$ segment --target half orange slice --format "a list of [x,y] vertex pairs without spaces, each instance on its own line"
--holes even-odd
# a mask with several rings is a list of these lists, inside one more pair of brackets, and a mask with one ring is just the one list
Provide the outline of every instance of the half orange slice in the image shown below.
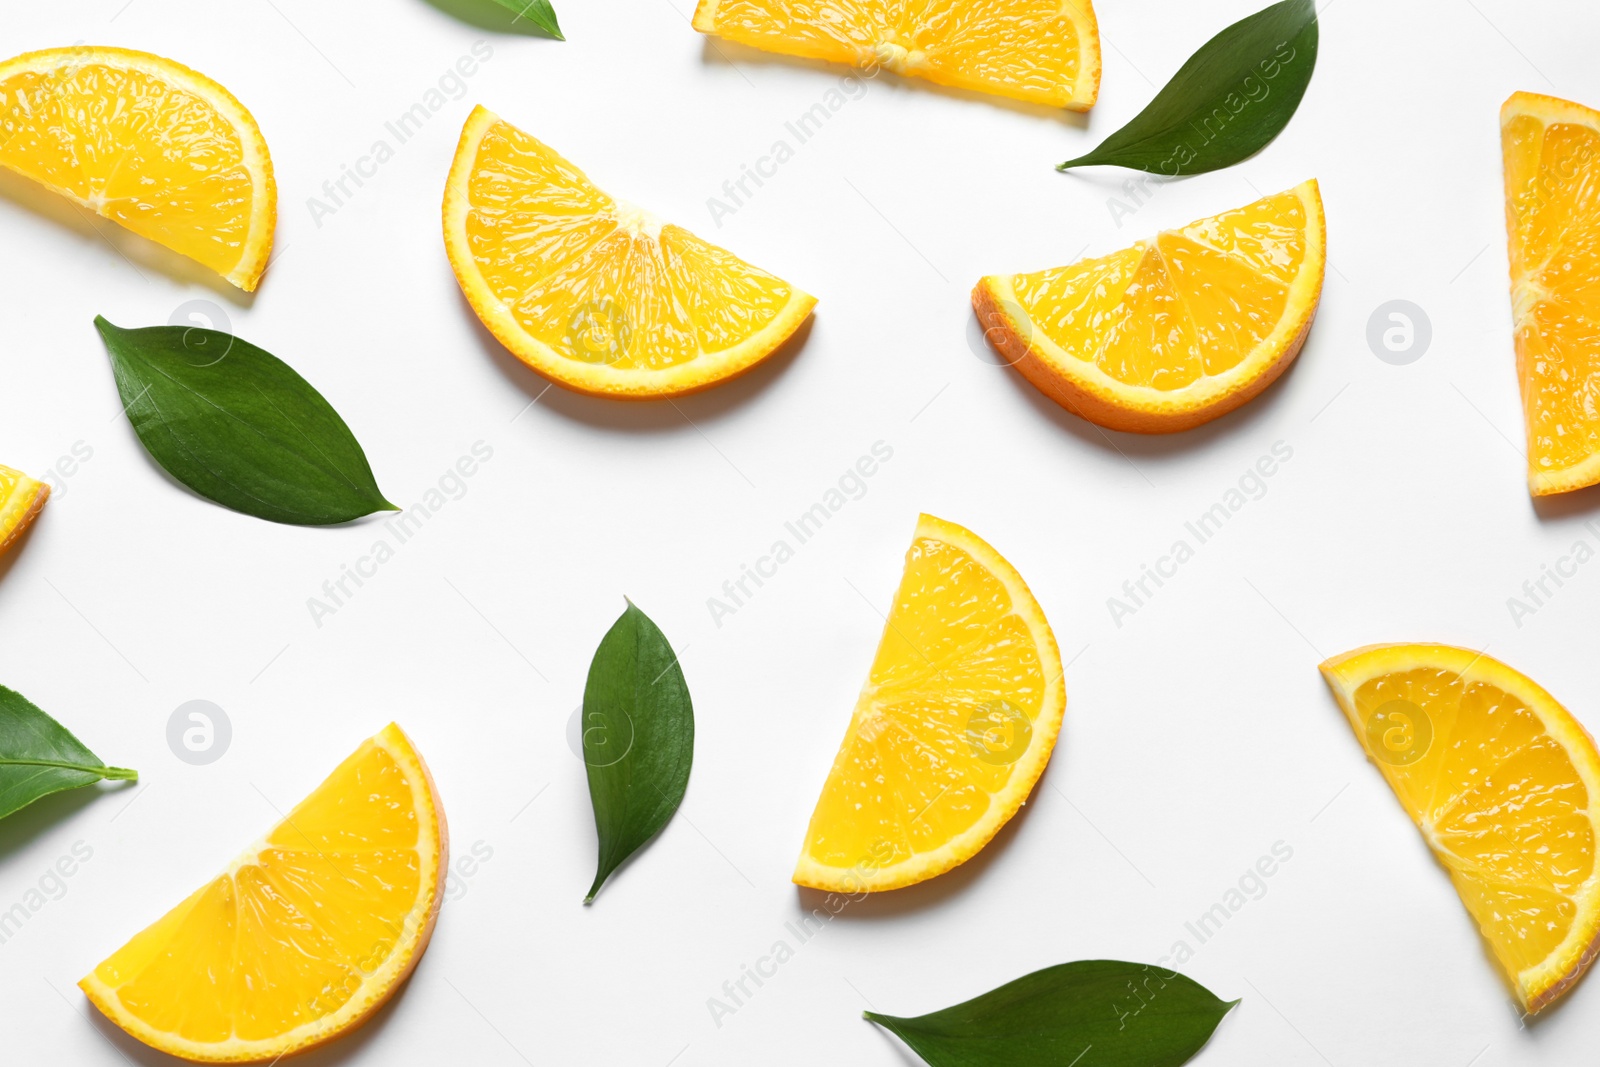
[[247,291],[255,289],[270,257],[276,216],[276,190],[268,148],[252,116],[227,89],[201,74],[164,57],[119,48],[70,47],[28,53],[0,63],[0,164],[39,182],[82,207],[200,263]]
[[1548,692],[1521,673],[1481,653],[1439,644],[1372,645],[1329,659],[1320,668],[1357,737],[1449,875],[1524,1007],[1534,1013],[1572,987],[1600,950],[1600,876],[1596,869],[1596,843],[1600,836],[1600,754],[1588,732]]
[[357,1027],[385,1003],[409,975],[428,944],[441,905],[448,849],[446,821],[431,776],[406,735],[392,724],[364,743],[260,841],[246,849],[225,870],[119,949],[78,984],[98,1009],[130,1035],[163,1052],[195,1061],[226,1063],[270,1061],[332,1040]]
[[38,481],[15,469],[0,465],[0,555],[4,554],[34,520],[48,499],[50,491],[49,484]]
[[983,277],[972,292],[974,311],[990,343],[1031,382],[1068,410],[1108,428],[1145,433],[1174,432],[1199,425],[1247,403],[1281,375],[1302,349],[1320,299],[1324,274],[1325,225],[1317,183],[1313,180],[1246,206],[1169,231],[1116,253],[1041,272]]
[[807,319],[816,300],[801,290],[680,228],[598,190],[579,170],[548,147],[480,106],[468,117],[449,177],[443,205],[444,242],[457,280],[476,314],[501,343],[539,373],[580,392],[627,399],[671,397],[704,389],[748,370],[775,352]]
[[1554,97],[1518,91],[1503,104],[1500,116],[1516,354],[1526,423],[1529,486],[1534,496],[1565,492],[1600,482],[1600,196],[1600,112]]
[[919,520],[871,670],[810,821],[793,880],[802,886],[847,893],[896,889],[932,878],[975,856],[1025,802],[1046,766],[1060,730],[1066,699],[1058,646],[1042,609],[1017,571],[990,544],[958,525],[923,514]]
[[1100,40],[1092,0],[947,0],[934,4],[890,4],[866,0],[699,0],[693,19],[694,29],[753,47],[796,56],[850,64],[871,76],[880,68],[950,86],[1078,111],[1086,111],[1096,102],[1101,74]]

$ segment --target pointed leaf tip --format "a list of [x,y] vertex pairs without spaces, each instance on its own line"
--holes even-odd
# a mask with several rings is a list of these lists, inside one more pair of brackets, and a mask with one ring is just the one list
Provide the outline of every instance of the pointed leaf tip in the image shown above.
[[1095,1048],[1097,1067],[1174,1067],[1187,1061],[1205,1045],[1230,1007],[1203,987],[1177,972],[1142,964],[1110,960],[1094,960],[1063,964],[1037,971],[955,1006],[917,1017],[901,1018],[866,1011],[864,1017],[892,1032],[932,1067],[1053,1067],[1074,1062],[1090,1047]]
[[591,663],[583,699],[583,753],[599,843],[595,878],[588,897],[592,901],[611,874],[668,824],[685,794],[693,756],[694,720],[689,692],[671,643],[649,617],[626,598],[627,607],[604,636]]
[[1311,79],[1317,57],[1319,29],[1313,0],[1282,0],[1223,29],[1198,49],[1140,113],[1089,153],[1057,166],[1058,171],[1089,165],[1119,166],[1173,177],[1202,173],[1230,166],[1260,151],[1282,131],[1297,109]]
[[220,331],[172,325],[122,330],[98,315],[94,321],[110,357],[116,386],[136,435],[154,460],[175,479],[209,501],[270,521],[300,525],[329,525],[346,522],[382,509],[400,510],[381,495],[362,447],[341,417],[322,395],[282,360],[238,337]]

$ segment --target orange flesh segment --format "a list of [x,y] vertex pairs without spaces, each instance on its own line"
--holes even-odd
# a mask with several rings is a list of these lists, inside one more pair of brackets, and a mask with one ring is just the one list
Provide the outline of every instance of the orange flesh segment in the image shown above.
[[0,80],[0,164],[19,172],[136,233],[195,260],[225,276],[232,274],[248,253],[257,184],[248,167],[238,129],[207,99],[143,70],[92,60],[45,71],[21,71]]
[[[393,981],[397,950],[413,955],[437,905],[440,833],[435,810],[418,811],[415,757],[397,727],[367,741],[263,839],[212,880],[101,963],[83,986],[125,1029],[158,1048],[197,1059],[231,1060],[287,1053],[321,1037],[316,1028],[358,995],[371,1001],[379,975]],[[390,749],[405,752],[404,763]]]
[[1574,489],[1600,481],[1600,113],[1546,97],[1520,93],[1509,99],[1501,114],[1516,351],[1527,431],[1530,481],[1536,494]]
[[483,135],[470,185],[466,230],[472,256],[492,294],[510,309],[521,329],[568,359],[627,369],[660,370],[728,349],[770,325],[789,305],[795,291],[789,284],[674,225],[658,223],[643,212],[619,203],[593,186],[582,173],[546,146],[506,122],[497,122]]
[[1523,701],[1485,682],[1463,683],[1459,675],[1445,670],[1418,669],[1367,681],[1356,693],[1357,713],[1366,718],[1390,700],[1405,700],[1422,708],[1432,726],[1433,742],[1427,754],[1412,764],[1383,766],[1397,795],[1448,869],[1461,897],[1508,971],[1516,973],[1547,958],[1568,934],[1576,910],[1571,897],[1594,870],[1595,835],[1588,816],[1589,796],[1567,753]]
[[[942,530],[952,525],[925,516],[910,551],[870,674],[813,815],[801,863],[870,879],[881,874],[892,884],[903,884],[892,870],[955,849],[933,874],[973,855],[1027,794],[1054,744],[1063,702],[1058,654],[1031,594],[1002,578],[990,560],[980,559]],[[987,817],[985,837],[964,843]]]
[[703,1],[695,17],[696,28],[755,48],[871,69],[877,65],[942,84],[1046,104],[1086,109],[1095,101],[1099,77],[1098,32],[1089,0],[923,0],[917,4],[879,0],[721,0],[713,5]]
[[1011,280],[1017,303],[1040,332],[1070,356],[1093,364],[1119,383],[1168,391],[1185,388],[1204,376],[1219,376],[1234,368],[1277,327],[1287,308],[1292,284],[1307,254],[1305,205],[1292,190],[1172,231],[1114,254],[1040,272],[1015,275]]
[[18,470],[0,464],[0,552],[4,551],[22,532],[42,507],[49,494],[49,487]]

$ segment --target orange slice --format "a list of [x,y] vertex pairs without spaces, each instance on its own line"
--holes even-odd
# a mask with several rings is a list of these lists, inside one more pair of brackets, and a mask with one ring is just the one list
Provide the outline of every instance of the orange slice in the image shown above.
[[454,159],[443,203],[444,240],[454,273],[473,310],[501,343],[535,370],[575,390],[598,395],[636,399],[674,396],[701,390],[748,370],[773,353],[806,319],[816,301],[810,295],[677,227],[599,191],[581,172],[549,148],[480,106],[469,115]]
[[878,67],[945,85],[1086,112],[1097,99],[1101,70],[1098,24],[1090,0],[942,0],[929,4],[887,4],[874,0],[699,0],[693,20],[694,29],[756,48],[803,57],[850,64],[873,74]]
[[793,881],[814,888],[848,893],[897,889],[931,878],[973,857],[1021,807],[1046,766],[1060,729],[1066,701],[1059,650],[1043,611],[1016,570],[987,543],[961,526],[923,514],[920,519],[868,679],[813,814]]
[[1600,112],[1549,96],[1518,91],[1505,102],[1500,115],[1516,354],[1525,416],[1530,490],[1535,496],[1561,493],[1600,482]]
[[0,163],[138,234],[201,263],[248,292],[255,288],[270,256],[276,215],[276,192],[268,149],[252,116],[224,87],[182,65],[156,55],[116,48],[72,47],[28,53],[0,63]]
[[1312,179],[1290,190],[1158,236],[1111,255],[1037,273],[984,276],[973,291],[973,307],[988,339],[1031,383],[1072,412],[1108,428],[1149,434],[1190,429],[1239,407],[1261,392],[1289,366],[1305,341],[1320,298],[1324,273],[1325,225],[1317,183]]
[[42,509],[49,496],[50,486],[14,469],[0,464],[0,555],[4,554],[23,533]]
[[1440,644],[1372,645],[1328,660],[1320,668],[1357,736],[1440,861],[1528,1012],[1539,1011],[1569,989],[1593,960],[1600,945],[1600,881],[1595,866],[1596,840],[1600,833],[1600,755],[1587,731],[1549,693],[1524,675],[1480,653]]
[[440,907],[448,852],[446,823],[431,776],[406,735],[393,723],[364,743],[260,841],[246,849],[224,871],[118,950],[78,984],[98,1009],[130,1035],[163,1052],[201,1062],[268,1062],[337,1038],[366,1021],[404,982],[428,944]]

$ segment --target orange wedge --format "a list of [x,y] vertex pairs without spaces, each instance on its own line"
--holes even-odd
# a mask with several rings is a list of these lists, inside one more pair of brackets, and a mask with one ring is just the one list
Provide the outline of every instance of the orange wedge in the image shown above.
[[629,399],[669,397],[701,390],[748,370],[773,353],[805,321],[816,301],[808,294],[675,226],[600,191],[580,171],[549,148],[480,106],[469,115],[451,169],[443,205],[444,241],[457,280],[476,314],[503,345],[539,373],[580,392]]
[[1090,0],[945,0],[932,4],[890,4],[866,0],[699,0],[692,22],[696,30],[760,49],[820,60],[851,64],[872,76],[879,67],[944,85],[1086,112],[1097,99],[1101,70],[1098,24]]
[[1521,673],[1480,653],[1441,644],[1372,645],[1328,660],[1320,668],[1361,743],[1447,872],[1526,1010],[1536,1013],[1569,989],[1594,959],[1600,944],[1600,882],[1594,861],[1600,829],[1600,755],[1587,731],[1549,693]]
[[269,260],[276,217],[276,192],[268,149],[251,114],[222,86],[176,62],[146,53],[107,47],[70,47],[28,53],[0,63],[0,164],[40,183],[90,211],[209,267],[243,290],[254,290]]
[[920,519],[868,679],[813,814],[793,880],[807,887],[850,893],[896,889],[932,878],[976,855],[1024,803],[1048,762],[1060,729],[1066,701],[1059,650],[1043,611],[1016,570],[987,543],[961,526],[923,514]]
[[1313,179],[1287,191],[1158,236],[1111,255],[1037,273],[984,276],[973,291],[973,306],[988,339],[1029,381],[1068,410],[1108,428],[1144,433],[1164,433],[1192,428],[1235,409],[1259,394],[1287,368],[1302,348],[1320,299],[1324,273],[1325,225],[1317,183]]
[[1525,416],[1530,490],[1535,495],[1557,494],[1600,482],[1600,190],[1600,112],[1552,97],[1518,91],[1505,102],[1500,114],[1516,354]]
[[0,465],[0,555],[4,554],[23,533],[42,509],[49,496],[50,487],[15,469]]
[[440,909],[448,850],[446,823],[430,773],[405,734],[393,723],[364,743],[260,841],[250,846],[222,872],[108,958],[78,984],[98,1009],[130,1035],[158,1050],[194,1061],[228,1063],[272,1061],[337,1038],[360,1025],[398,989],[425,950]]

